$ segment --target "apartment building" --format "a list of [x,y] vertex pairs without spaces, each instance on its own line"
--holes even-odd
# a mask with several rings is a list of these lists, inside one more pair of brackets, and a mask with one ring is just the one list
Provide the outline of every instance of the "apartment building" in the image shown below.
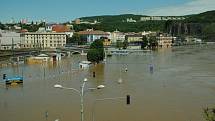
[[20,33],[17,33],[12,31],[4,30],[0,30],[0,50],[9,50],[13,49],[20,48],[21,39],[20,38]]
[[176,37],[170,36],[166,34],[161,34],[157,37],[158,47],[167,48],[172,47],[172,44],[175,39],[176,41]]
[[134,43],[142,41],[143,35],[136,33],[134,34],[128,34],[125,36],[125,40],[129,43]]
[[180,16],[144,16],[146,17],[142,17],[141,16],[140,21],[151,21],[149,20],[154,21],[159,21],[164,20],[162,21],[173,20],[183,20],[187,18]]
[[81,36],[83,37],[81,38],[85,39],[82,41],[85,41],[89,43],[91,43],[95,41],[97,39],[104,38],[102,37],[107,38],[109,37],[109,34],[103,31],[95,30],[95,31],[90,29],[90,30],[83,31],[79,31],[77,34]]
[[54,48],[61,47],[65,46],[66,42],[67,35],[65,33],[61,33],[45,32],[40,33],[36,32],[28,33],[30,32],[26,33],[23,33],[19,36],[21,36],[21,47],[24,48]]
[[115,42],[119,41],[123,42],[125,39],[125,34],[116,30],[117,31],[115,31],[111,33],[109,33],[110,36],[109,37],[112,43],[117,43]]

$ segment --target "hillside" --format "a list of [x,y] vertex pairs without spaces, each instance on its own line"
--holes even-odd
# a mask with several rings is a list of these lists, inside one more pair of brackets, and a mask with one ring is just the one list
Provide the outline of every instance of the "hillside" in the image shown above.
[[[87,29],[92,28],[96,30],[100,30],[112,32],[116,30],[116,29],[123,32],[131,32],[152,31],[160,31],[168,33],[175,36],[192,36],[204,39],[206,41],[214,41],[215,39],[215,11],[208,11],[203,13],[191,15],[187,15],[185,20],[181,20],[155,21],[140,21],[140,18],[145,16],[143,15],[124,14],[122,15],[107,15],[101,16],[83,17],[79,18],[83,21],[94,22],[95,20],[101,23],[93,25],[89,24],[85,24],[75,25],[74,26],[75,31],[79,31]],[[132,18],[132,20],[136,20],[136,22],[129,22],[125,21],[129,18]]]
[[194,15],[190,15],[188,18],[183,21],[167,21],[165,25],[165,31],[175,36],[192,36],[196,37],[201,38],[206,41],[215,41],[215,11],[210,11],[206,12]]
[[194,23],[214,23],[215,21],[215,10],[211,11],[209,11],[202,13],[194,15],[189,16],[185,21],[185,22]]
[[85,17],[79,18],[82,20],[92,22],[95,20],[100,21],[98,22],[103,22],[107,23],[112,22],[120,22],[124,21],[128,18],[131,18],[135,20],[139,21],[142,16],[142,15],[127,14],[124,14],[120,15],[109,15],[99,16]]
[[[99,16],[85,17],[79,18],[83,21],[94,22],[95,20],[101,23],[94,25],[84,24],[78,25],[74,25],[74,29],[77,31],[84,30],[88,28],[92,28],[101,30],[105,31],[109,31],[111,32],[116,30],[116,29],[123,32],[132,32],[149,31],[162,31],[164,27],[165,23],[164,21],[150,21],[142,22],[141,23],[140,18],[144,16],[145,15],[122,14],[124,15],[109,15]],[[132,18],[132,20],[136,20],[138,22],[127,22],[126,20],[130,18]]]

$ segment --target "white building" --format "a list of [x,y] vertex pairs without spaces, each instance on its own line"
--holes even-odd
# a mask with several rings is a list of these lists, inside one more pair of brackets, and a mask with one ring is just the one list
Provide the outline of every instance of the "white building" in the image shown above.
[[110,32],[110,37],[109,37],[111,41],[111,43],[116,43],[118,39],[119,40],[123,42],[125,39],[125,34],[116,30],[117,31],[115,31],[111,33]]
[[101,39],[102,37],[107,38],[109,37],[109,34],[103,31],[95,30],[95,31],[90,29],[90,30],[83,31],[79,31],[78,34],[84,38],[88,43],[91,43],[98,39]]
[[16,49],[16,48],[20,48],[21,39],[20,38],[20,33],[12,32],[13,31],[0,30],[0,50],[9,50],[13,48]]
[[40,33],[38,32],[34,32],[32,33],[22,33],[21,36],[21,47],[24,48],[53,48],[61,47],[65,46],[66,42],[67,35],[65,33],[61,33],[45,32]]
[[154,21],[158,21],[165,20],[163,21],[172,20],[184,20],[185,18],[186,17],[178,16],[144,16],[146,17],[142,17],[141,16],[140,21],[151,21],[149,20]]
[[82,69],[86,69],[90,67],[91,63],[90,61],[82,61],[79,63],[79,67]]
[[137,21],[131,18],[127,18],[126,21],[126,22],[135,23]]
[[155,36],[156,32],[148,31],[143,31],[141,34],[144,36],[154,34]]

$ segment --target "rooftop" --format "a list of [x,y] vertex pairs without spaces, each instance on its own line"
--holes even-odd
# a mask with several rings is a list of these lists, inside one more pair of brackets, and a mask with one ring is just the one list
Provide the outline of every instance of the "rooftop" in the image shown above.
[[109,34],[103,31],[95,30],[96,31],[93,30],[91,31],[79,31],[78,34],[81,35],[109,35]]

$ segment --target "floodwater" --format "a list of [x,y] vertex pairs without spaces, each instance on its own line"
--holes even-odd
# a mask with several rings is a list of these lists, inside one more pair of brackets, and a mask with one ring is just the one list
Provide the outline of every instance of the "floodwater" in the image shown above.
[[[25,79],[23,85],[12,87],[6,87],[2,82],[0,86],[0,121],[53,121],[57,119],[60,121],[80,121],[80,98],[78,94],[71,90],[53,88],[55,84],[60,84],[66,87],[73,87],[79,90],[84,78],[89,78],[85,89],[95,87],[101,84],[107,86],[101,90],[86,91],[84,98],[84,121],[92,121],[92,116],[94,111],[94,121],[203,121],[203,108],[215,106],[215,54],[213,46],[204,45],[200,46],[180,47],[145,53],[133,54],[126,56],[116,56],[108,57],[104,64],[99,64],[88,69],[82,70],[78,68],[78,62],[82,60],[86,60],[86,57],[79,55],[75,55],[55,64],[29,65],[21,65],[12,67],[2,68],[0,70],[1,75],[5,72],[8,76],[15,75],[23,75]],[[131,104],[126,106],[126,99],[121,98],[117,99],[119,97],[126,97],[126,95],[131,95]],[[103,98],[117,98],[114,100],[94,101]],[[96,78],[93,77],[93,72],[96,72]],[[127,72],[124,71],[127,67]]]

